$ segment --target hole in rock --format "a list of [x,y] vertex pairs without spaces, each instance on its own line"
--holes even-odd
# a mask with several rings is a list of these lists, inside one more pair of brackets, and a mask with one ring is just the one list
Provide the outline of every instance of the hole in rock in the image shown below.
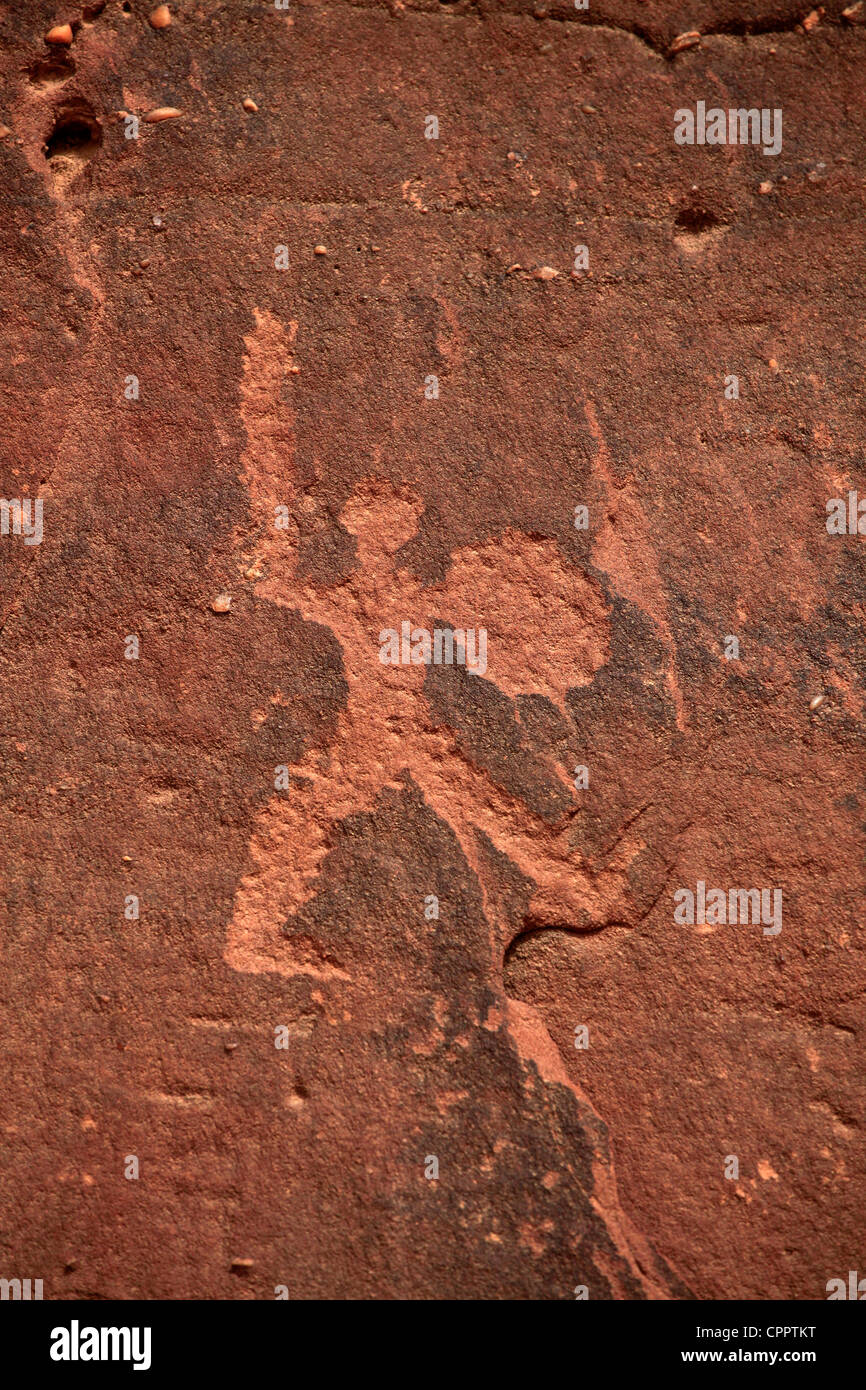
[[39,86],[54,86],[66,81],[75,74],[76,68],[74,61],[70,58],[58,56],[38,60],[31,65],[28,71],[29,80],[33,84]]
[[710,211],[699,205],[691,205],[679,211],[675,223],[677,231],[693,235],[699,235],[710,231],[719,225],[719,219]]
[[607,930],[611,924],[596,924],[578,929],[564,922],[560,925],[540,924],[527,917],[524,921],[523,930],[516,935],[505,951],[503,965],[503,980],[506,993],[514,999],[532,1001],[532,991],[527,989],[528,983],[541,981],[550,955],[565,944],[595,936]]
[[46,159],[50,161],[65,157],[76,162],[85,162],[93,157],[102,142],[102,126],[85,103],[66,108],[57,114],[53,128],[46,141],[44,151]]

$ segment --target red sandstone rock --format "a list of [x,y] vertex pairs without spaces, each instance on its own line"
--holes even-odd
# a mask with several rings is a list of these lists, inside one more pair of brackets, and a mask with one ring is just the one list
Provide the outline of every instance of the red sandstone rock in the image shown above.
[[[866,493],[862,456],[864,35],[834,3],[808,38],[795,0],[598,0],[585,18],[558,0],[537,20],[527,4],[294,5],[292,17],[201,0],[165,42],[109,6],[45,69],[47,3],[5,16],[4,293],[2,497],[42,499],[44,536],[0,535],[3,1108],[0,1187],[6,1255],[45,1281],[45,1296],[122,1298],[363,1297],[591,1298],[820,1298],[863,1247],[864,541],[826,531],[826,499]],[[783,151],[675,144],[675,110],[733,100],[784,109]],[[707,885],[782,888],[784,928],[675,923],[674,893]],[[487,670],[380,662],[381,630],[486,629]],[[190,115],[167,140],[134,139],[110,113],[146,111],[158,100]],[[260,95],[255,123],[239,110],[243,90]],[[232,620],[209,611],[228,585]],[[691,29],[701,45],[664,56]]]

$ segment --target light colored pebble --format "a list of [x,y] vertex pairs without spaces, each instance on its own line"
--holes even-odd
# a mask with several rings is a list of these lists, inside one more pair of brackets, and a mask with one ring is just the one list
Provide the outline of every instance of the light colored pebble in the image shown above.
[[700,44],[701,36],[700,31],[689,31],[681,34],[674,39],[668,52],[672,56],[680,52],[694,47]]
[[71,45],[73,41],[73,31],[69,23],[53,26],[48,32],[45,37],[46,42],[52,44],[67,45]]
[[146,123],[155,123],[170,119],[178,118],[183,114],[181,110],[173,107],[160,107],[150,110],[143,118]]

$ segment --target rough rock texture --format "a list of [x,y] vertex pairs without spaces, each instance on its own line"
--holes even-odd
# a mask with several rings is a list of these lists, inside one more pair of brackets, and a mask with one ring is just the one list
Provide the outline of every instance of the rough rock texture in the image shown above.
[[[863,1259],[864,539],[826,532],[826,500],[866,486],[863,451],[866,30],[834,0],[814,24],[804,3],[592,1],[586,13],[555,3],[252,4],[181,0],[158,31],[141,2],[79,5],[1,4],[3,497],[44,499],[42,544],[0,535],[3,1105],[0,1135],[0,1275],[44,1278],[46,1297],[297,1297],[558,1298],[814,1297]],[[697,102],[784,110],[784,148],[676,146],[672,113]],[[675,925],[674,892],[697,884],[782,888],[784,927]],[[402,624],[486,629],[488,670],[380,663],[379,632]],[[72,45],[45,44],[49,28],[69,21]],[[696,29],[701,42],[669,57],[675,36]],[[577,244],[589,248],[589,269],[572,273]]]

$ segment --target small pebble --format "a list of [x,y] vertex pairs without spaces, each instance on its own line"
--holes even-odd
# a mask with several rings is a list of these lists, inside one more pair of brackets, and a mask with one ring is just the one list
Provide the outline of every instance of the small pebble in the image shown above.
[[701,36],[700,31],[689,31],[681,34],[674,39],[669,49],[669,55],[672,56],[680,52],[694,47],[700,44]]
[[820,22],[821,17],[824,12],[822,8],[811,11],[802,21],[802,26],[806,32],[811,32]]
[[211,605],[212,611],[216,613],[225,613],[229,611],[231,606],[231,596],[226,593],[222,593],[213,600]]
[[254,1260],[249,1258],[237,1258],[232,1261],[231,1266],[231,1272],[238,1274],[246,1274],[254,1265]]
[[771,371],[775,372],[778,371],[778,361],[774,358],[770,358],[768,361],[768,365]]
[[842,10],[842,17],[849,21],[853,21],[855,17],[859,18],[863,3],[863,0],[857,0],[855,3]]
[[147,123],[155,123],[179,117],[183,114],[181,110],[173,107],[160,107],[152,110],[145,114],[143,119]]
[[771,181],[763,181],[759,186],[759,194],[766,195],[772,192],[773,185]]
[[224,1047],[226,1052],[230,1053],[237,1049],[239,1043],[235,1042],[225,1042]]
[[321,256],[327,255],[327,248],[321,244],[317,244],[314,248],[314,254]]
[[0,125],[0,138],[4,138],[11,133],[10,128],[4,125]]
[[533,273],[533,278],[547,281],[551,280],[559,275],[559,271],[552,267],[548,266],[542,266]]
[[70,25],[67,23],[52,27],[45,36],[45,41],[50,44],[71,45],[73,41],[73,32]]
[[142,269],[146,269],[150,266],[151,262],[150,258],[145,258],[140,260],[139,264]]
[[809,707],[810,711],[815,712],[824,702],[826,697],[823,693],[814,696],[810,702]]
[[589,103],[584,103],[581,107],[581,111],[585,114],[597,114],[597,108]]
[[155,29],[161,29],[169,27],[172,21],[171,14],[167,5],[164,4],[157,7],[149,16],[149,23]]
[[247,97],[242,102],[243,109],[249,112],[257,112],[259,108],[253,98]]
[[163,230],[165,226],[162,218],[158,215],[153,217],[152,221],[152,225],[158,230]]

